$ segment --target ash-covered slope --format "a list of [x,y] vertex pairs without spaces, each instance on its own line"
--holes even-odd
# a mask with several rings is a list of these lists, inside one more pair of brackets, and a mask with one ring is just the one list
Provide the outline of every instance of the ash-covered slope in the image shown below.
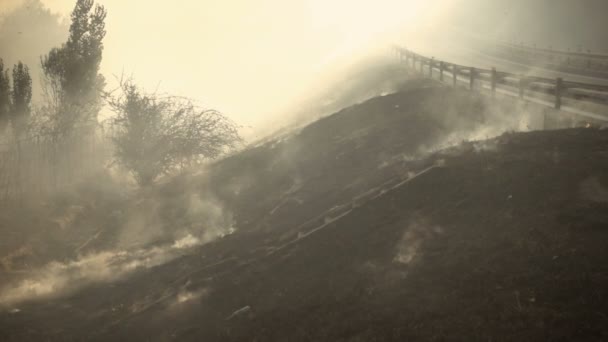
[[[312,124],[287,139],[259,146],[216,164],[210,174],[200,178],[200,192],[212,193],[234,213],[237,231],[163,265],[139,271],[115,282],[89,285],[73,294],[20,303],[0,314],[0,340],[15,341],[42,340],[351,341],[456,340],[468,341],[575,340],[602,340],[608,338],[608,268],[605,261],[608,256],[608,131],[592,129],[576,129],[503,135],[498,138],[441,149],[454,141],[489,134],[520,122],[514,107],[512,120],[496,127],[495,107],[466,92],[427,84],[363,103]],[[192,182],[180,178],[157,190],[169,197],[178,197]]]

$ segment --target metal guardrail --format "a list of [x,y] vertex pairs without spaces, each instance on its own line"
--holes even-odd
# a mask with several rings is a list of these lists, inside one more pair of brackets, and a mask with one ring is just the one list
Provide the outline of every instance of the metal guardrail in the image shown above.
[[[534,76],[522,75],[506,72],[497,71],[496,68],[486,69],[460,65],[430,58],[401,47],[394,48],[400,61],[409,67],[422,73],[426,73],[429,77],[433,77],[434,72],[439,72],[439,80],[446,82],[445,76],[446,72],[452,75],[452,82],[455,87],[458,81],[468,80],[469,87],[472,91],[478,81],[488,82],[490,91],[495,94],[499,85],[514,89],[522,100],[525,96],[540,98],[545,101],[548,97],[553,99],[553,107],[558,110],[562,109],[563,98],[569,98],[574,100],[602,105],[608,105],[608,86],[567,81],[560,77],[554,79]],[[595,119],[608,121],[608,117],[594,116]]]

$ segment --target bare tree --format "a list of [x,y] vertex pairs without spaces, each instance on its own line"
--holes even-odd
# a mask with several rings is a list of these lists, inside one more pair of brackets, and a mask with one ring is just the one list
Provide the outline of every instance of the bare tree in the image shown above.
[[131,171],[139,184],[144,186],[150,184],[159,176],[175,170],[181,170],[207,160],[216,158],[223,153],[236,147],[241,140],[237,125],[225,116],[217,111],[197,107],[192,100],[186,98],[145,93],[130,81],[126,81],[113,93],[107,95],[108,103],[116,116],[113,120],[115,152],[116,161]]

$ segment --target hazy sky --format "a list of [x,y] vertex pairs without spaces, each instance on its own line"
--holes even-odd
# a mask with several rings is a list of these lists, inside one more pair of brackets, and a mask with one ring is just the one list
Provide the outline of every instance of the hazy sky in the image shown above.
[[[123,71],[149,90],[158,90],[196,98],[208,106],[220,109],[246,125],[259,125],[262,119],[289,110],[289,104],[330,77],[328,70],[334,70],[357,52],[373,46],[383,47],[404,38],[403,31],[422,31],[424,26],[457,25],[479,33],[500,35],[504,38],[536,40],[549,39],[555,46],[563,36],[569,43],[576,42],[587,45],[598,45],[603,40],[593,33],[602,29],[608,1],[598,0],[257,0],[96,0],[108,9],[107,33],[102,71],[109,80]],[[50,9],[64,16],[68,16],[76,0],[41,0]],[[26,0],[0,0],[0,10],[12,8]],[[40,54],[49,50],[42,44],[34,44],[44,48]],[[48,40],[57,41],[56,33]],[[16,43],[23,38],[15,34]]]
[[[108,12],[104,57],[102,71],[108,79],[123,72],[134,76],[137,82],[151,90],[155,89],[196,98],[206,105],[220,109],[244,124],[258,124],[260,117],[286,110],[291,102],[328,75],[327,71],[338,61],[369,45],[384,46],[394,38],[390,36],[406,23],[421,22],[439,13],[437,4],[453,2],[455,0],[329,0],[177,0],[173,1],[129,0],[96,0],[107,8]],[[75,0],[41,0],[52,10],[67,16],[72,10]],[[25,0],[0,0],[5,9]]]

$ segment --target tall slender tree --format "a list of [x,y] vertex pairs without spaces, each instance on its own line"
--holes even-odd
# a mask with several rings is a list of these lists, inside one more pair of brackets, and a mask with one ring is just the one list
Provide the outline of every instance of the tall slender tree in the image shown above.
[[10,80],[9,76],[8,67],[5,71],[4,63],[2,59],[0,59],[0,133],[4,131],[9,121],[11,104],[11,99]]
[[12,95],[11,122],[14,132],[17,137],[21,136],[26,130],[31,111],[32,87],[32,79],[29,72],[29,68],[20,61],[18,64],[14,66],[12,73],[13,79]]
[[78,0],[71,15],[71,23],[68,40],[61,47],[52,49],[41,61],[43,71],[53,97],[59,100],[59,109],[54,118],[56,127],[64,133],[71,133],[75,125],[84,125],[90,127],[97,123],[97,116],[101,106],[101,93],[105,84],[105,80],[99,71],[103,50],[103,40],[105,36],[105,20],[107,12],[103,6],[94,4],[94,0]]

